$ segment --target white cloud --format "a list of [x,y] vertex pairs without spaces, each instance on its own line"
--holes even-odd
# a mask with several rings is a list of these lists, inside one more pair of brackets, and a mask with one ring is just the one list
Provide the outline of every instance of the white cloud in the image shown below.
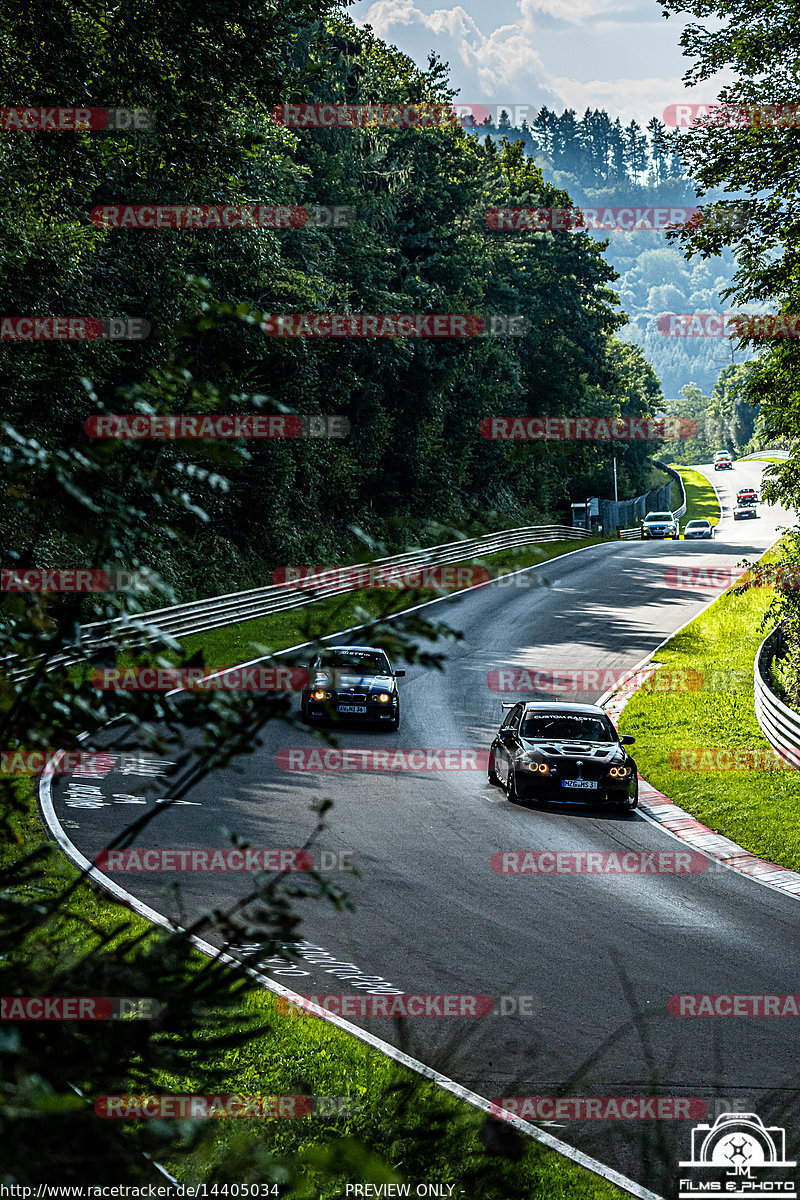
[[[450,64],[453,85],[460,89],[459,101],[470,103],[571,107],[582,113],[586,107],[607,109],[612,117],[619,116],[626,123],[634,118],[643,124],[673,103],[713,103],[720,85],[708,83],[697,89],[686,90],[679,76],[669,70],[661,77],[651,72],[644,78],[620,76],[619,67],[635,63],[647,39],[651,52],[667,36],[657,12],[649,25],[642,9],[620,7],[624,0],[518,0],[519,19],[484,32],[475,18],[460,4],[427,12],[415,6],[426,0],[375,0],[364,13],[357,12],[358,24],[370,24],[378,36],[395,44],[421,64],[431,48]],[[550,70],[544,64],[549,60],[564,63],[566,36],[574,50],[566,61],[576,74]],[[664,44],[671,53],[669,68],[681,65],[674,41],[677,30],[672,27]],[[617,67],[616,77],[594,78],[602,62],[607,62],[610,76]],[[470,0],[476,5],[489,5],[483,10],[488,16],[497,0]],[[614,63],[598,48],[601,44],[614,49]],[[582,66],[589,78],[578,78]],[[559,20],[554,33],[553,17]]]
[[668,78],[622,79],[578,81],[572,78],[550,76],[547,84],[559,98],[563,106],[573,108],[580,114],[588,107],[605,109],[613,115],[619,115],[624,125],[634,119],[644,125],[654,114],[661,118],[667,106],[678,103],[710,103],[715,100],[718,88],[706,85],[701,89],[686,89],[679,77]]

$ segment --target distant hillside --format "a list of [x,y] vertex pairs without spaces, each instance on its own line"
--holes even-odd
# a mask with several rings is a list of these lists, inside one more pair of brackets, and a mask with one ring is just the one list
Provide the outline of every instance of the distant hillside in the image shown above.
[[[498,142],[503,138],[524,143],[526,155],[534,159],[548,181],[569,192],[577,206],[597,208],[628,206],[637,208],[687,206],[700,204],[675,155],[667,155],[660,146],[666,127],[654,116],[644,130],[635,120],[625,127],[602,110],[586,110],[581,119],[570,108],[559,114],[543,107],[532,121],[515,129],[501,113],[496,126],[489,119],[480,126],[465,118],[464,128]],[[687,262],[675,244],[668,241],[665,232],[645,231],[593,232],[592,237],[609,240],[605,256],[621,276],[615,285],[630,322],[617,336],[640,347],[655,370],[666,396],[678,396],[685,385],[694,383],[706,394],[710,394],[723,368],[745,361],[751,356],[738,350],[733,357],[730,344],[725,338],[679,338],[663,336],[657,329],[657,318],[665,313],[720,312],[731,309],[731,303],[722,301],[720,292],[731,283],[736,261],[728,250],[720,257]],[[723,197],[707,196],[704,204]]]

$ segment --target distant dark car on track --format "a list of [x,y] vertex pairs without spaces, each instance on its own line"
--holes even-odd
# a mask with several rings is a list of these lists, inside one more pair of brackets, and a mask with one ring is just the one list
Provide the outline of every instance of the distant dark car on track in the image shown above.
[[679,524],[677,519],[673,516],[672,512],[649,512],[642,520],[640,535],[643,540],[658,538],[670,538],[677,541],[680,536]]
[[384,651],[376,647],[353,646],[331,646],[316,655],[309,667],[309,682],[302,694],[302,716],[309,722],[320,723],[324,720],[367,722],[395,730],[399,727],[400,713],[397,679],[405,675],[405,670],[394,670]]
[[753,501],[745,501],[736,505],[733,512],[734,520],[749,519],[758,518],[758,511]]
[[708,520],[701,519],[697,519],[688,522],[684,530],[684,539],[709,539],[713,537],[713,527]]
[[635,741],[630,735],[619,736],[607,714],[598,706],[585,704],[545,702],[520,702],[503,704],[509,711],[491,745],[488,769],[489,783],[504,787],[510,802],[583,800],[598,806],[612,806],[632,810],[638,805],[638,777],[636,763],[623,747]]

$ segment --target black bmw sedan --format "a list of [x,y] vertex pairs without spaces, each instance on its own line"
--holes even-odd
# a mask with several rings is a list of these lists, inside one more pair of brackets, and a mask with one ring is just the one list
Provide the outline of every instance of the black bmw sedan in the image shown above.
[[327,648],[315,657],[309,668],[309,682],[302,694],[302,716],[306,720],[317,724],[326,718],[338,721],[370,722],[394,730],[399,728],[400,714],[397,679],[405,675],[405,671],[393,669],[384,651],[375,647],[352,646],[333,646]]
[[623,747],[635,741],[630,735],[619,735],[606,713],[595,705],[571,703],[519,702],[502,706],[510,709],[489,749],[488,782],[504,787],[511,802],[583,800],[595,805],[609,805],[631,810],[638,805],[638,780],[636,763]]

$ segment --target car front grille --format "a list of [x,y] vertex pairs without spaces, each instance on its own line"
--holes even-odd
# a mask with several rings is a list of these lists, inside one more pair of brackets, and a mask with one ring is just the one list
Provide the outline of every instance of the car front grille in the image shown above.
[[365,703],[367,699],[366,693],[352,691],[339,690],[337,694],[338,700],[346,700],[361,703]]

